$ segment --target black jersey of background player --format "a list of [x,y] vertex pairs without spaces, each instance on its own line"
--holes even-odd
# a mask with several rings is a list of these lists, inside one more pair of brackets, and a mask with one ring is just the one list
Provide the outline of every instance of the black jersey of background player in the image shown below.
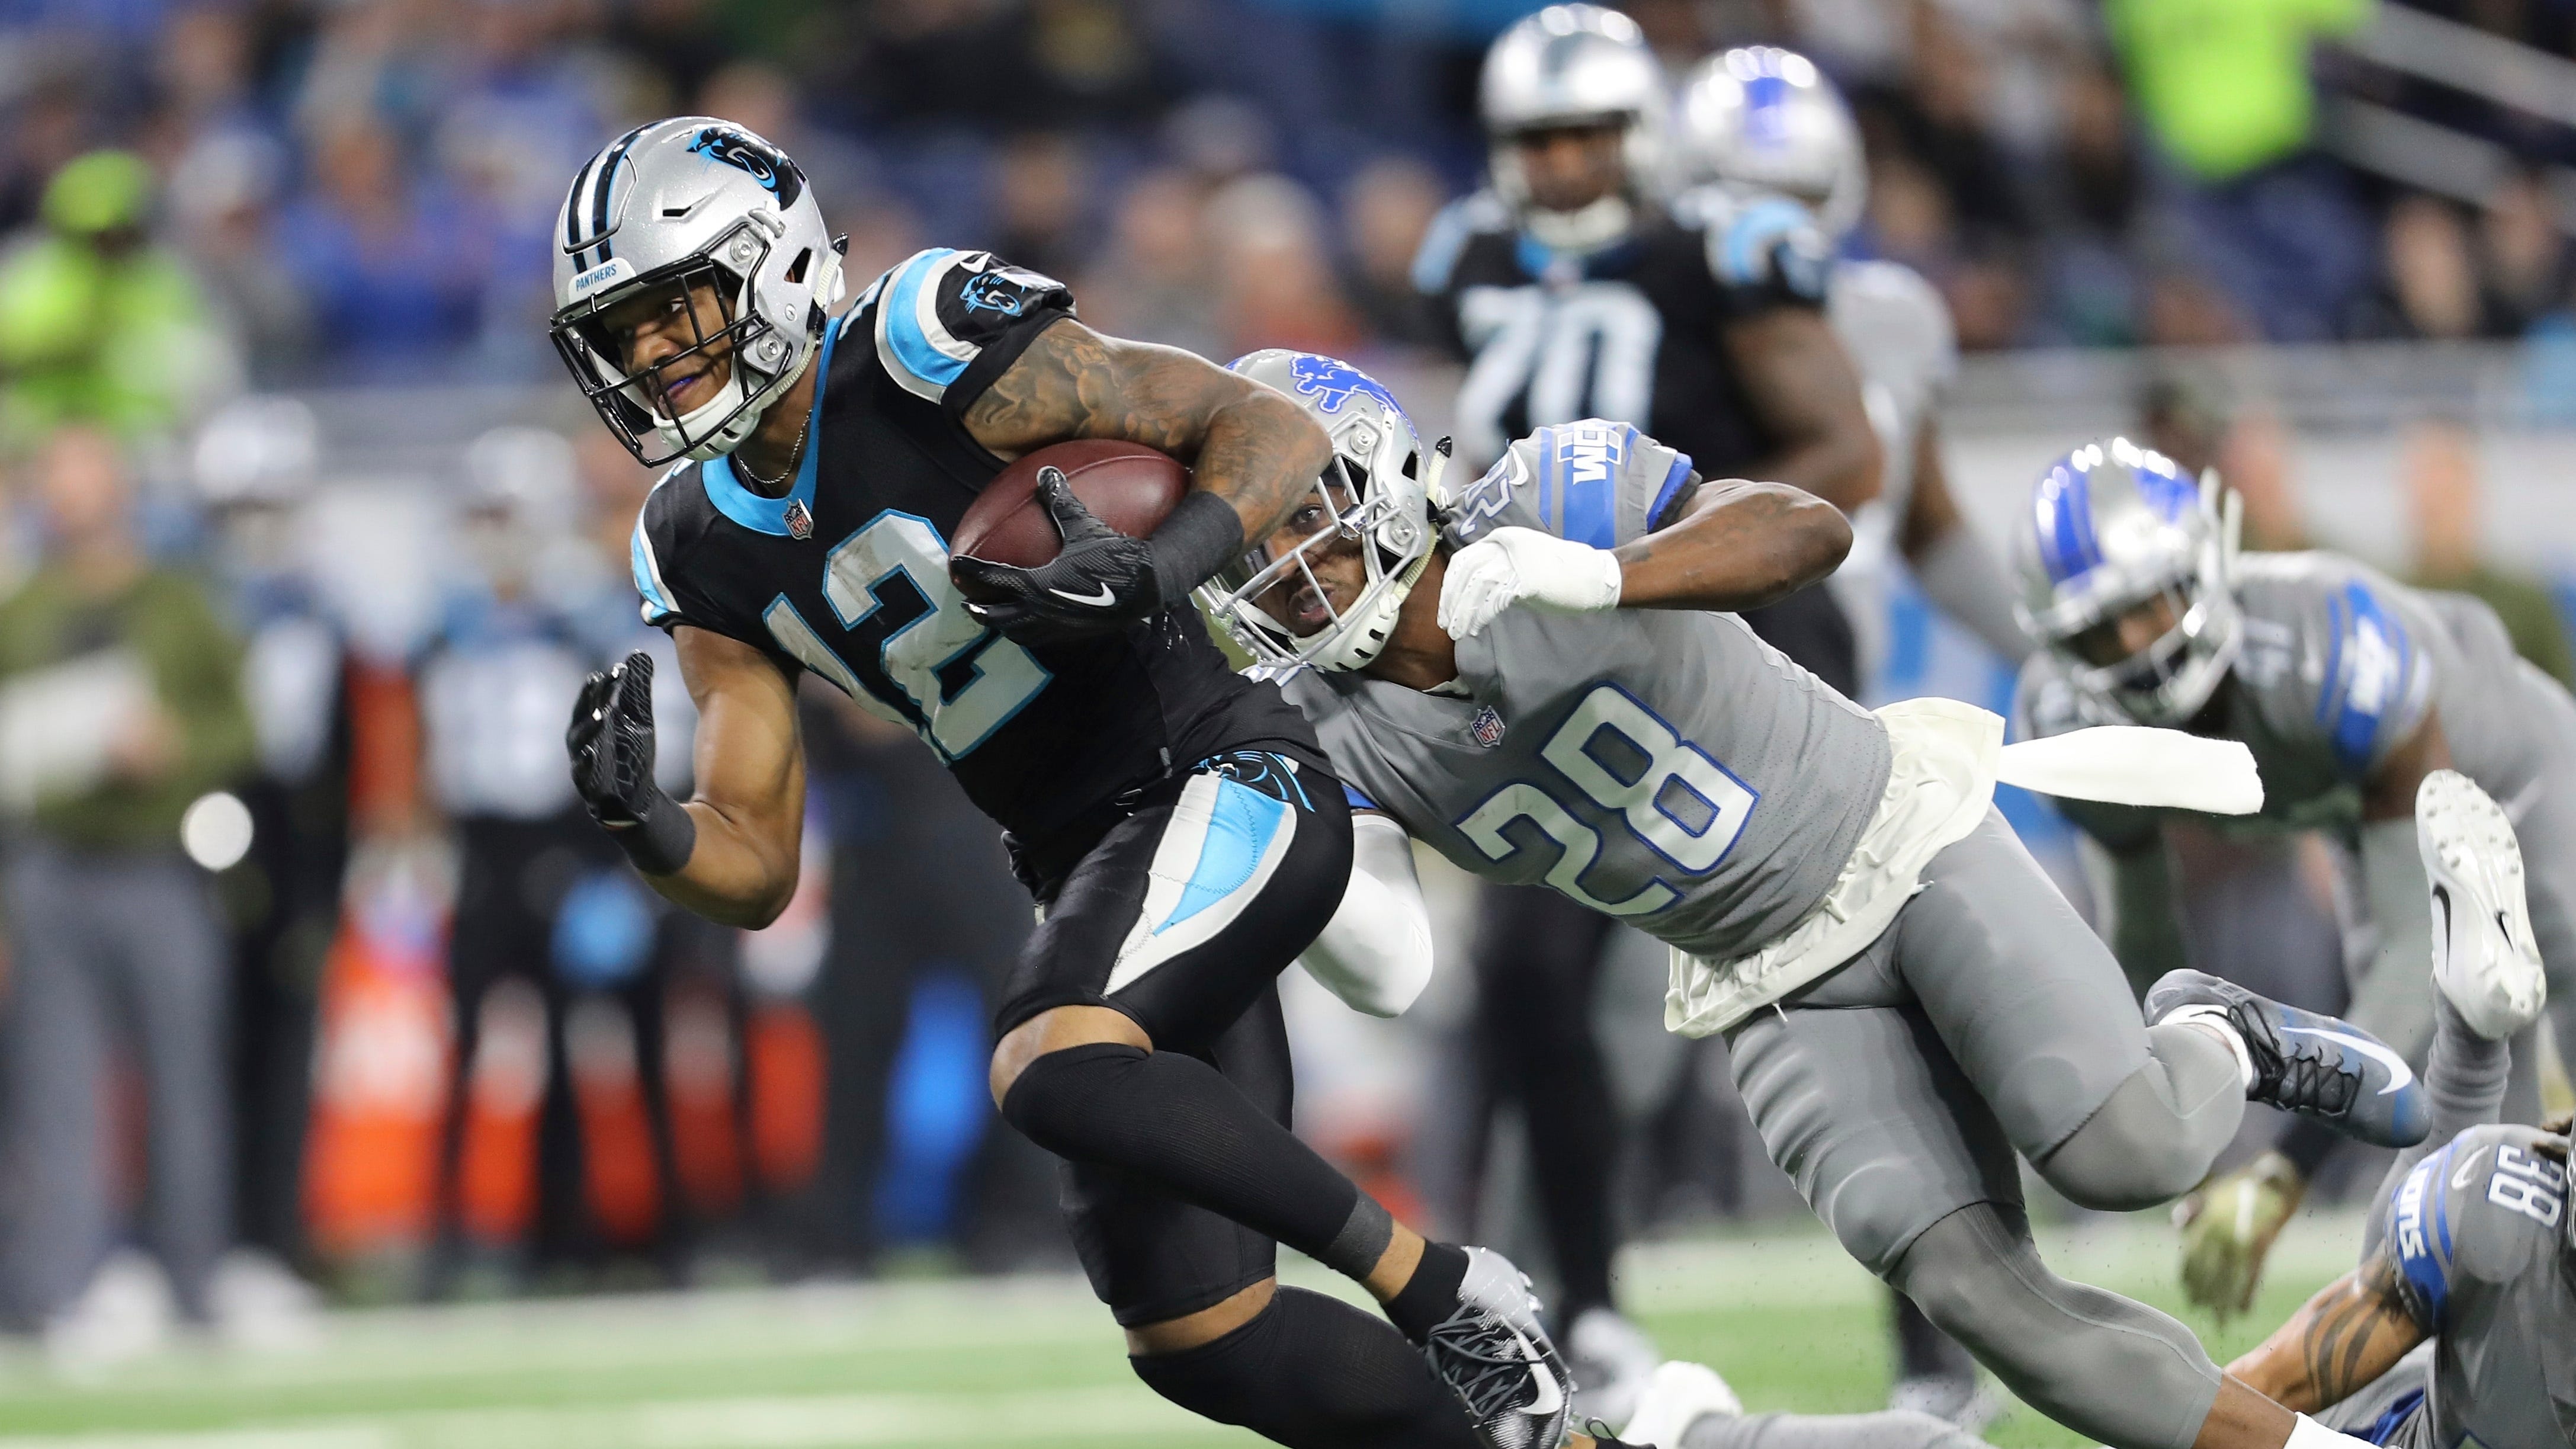
[[1481,469],[1532,428],[1594,417],[1633,423],[1692,458],[1702,476],[1730,476],[1772,450],[1774,442],[1748,403],[1719,333],[1726,323],[1781,306],[1822,307],[1832,252],[1804,208],[1782,197],[1707,190],[1671,215],[1658,213],[1624,241],[1583,256],[1558,255],[1523,233],[1499,197],[1484,191],[1452,204],[1431,227],[1417,260],[1414,279],[1446,336],[1470,365],[1458,395],[1455,425],[1462,462]]
[[743,486],[726,457],[675,469],[647,498],[632,541],[632,566],[648,624],[705,628],[762,649],[788,668],[816,672],[874,714],[912,728],[941,756],[976,805],[1024,841],[1040,841],[1106,798],[1235,744],[1264,739],[1312,746],[1311,732],[1275,688],[1236,676],[1187,601],[1115,634],[1031,650],[977,622],[950,581],[947,540],[970,502],[1004,464],[965,431],[962,413],[1049,324],[1072,315],[1072,296],[1059,282],[976,253],[932,248],[889,270],[825,336],[813,434],[790,493],[769,499]]

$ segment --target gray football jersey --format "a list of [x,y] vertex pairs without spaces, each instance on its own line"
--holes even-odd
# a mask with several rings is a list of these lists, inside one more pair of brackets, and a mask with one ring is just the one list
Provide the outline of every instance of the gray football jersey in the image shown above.
[[[1431,694],[1354,673],[1296,672],[1282,687],[1310,718],[1355,803],[1384,811],[1466,871],[1505,882],[1542,883],[1701,957],[1730,958],[1783,933],[1830,890],[1885,789],[1891,749],[1880,722],[1770,647],[1732,615],[1645,609],[1576,614],[1519,606],[1458,646],[1454,690]],[[1624,424],[1592,420],[1537,430],[1453,500],[1446,541],[1459,547],[1508,524],[1607,548],[1649,532],[1690,476],[1689,460]]]
[[2406,1442],[2430,1449],[2476,1444],[2488,1449],[2568,1449],[2576,1444],[2576,1261],[2571,1261],[2564,1222],[2568,1206],[2564,1167],[2539,1148],[2551,1136],[2532,1126],[2474,1127],[2417,1165],[2385,1202],[2386,1252],[2395,1259],[2408,1312],[2437,1340],[2423,1409],[2407,1425]]
[[1954,328],[1945,303],[1927,280],[1908,267],[1888,261],[1842,261],[1835,265],[1829,284],[1826,315],[1859,374],[1871,420],[1886,450],[1882,492],[1868,510],[1888,520],[1901,520],[1907,511],[1914,481],[1914,440],[1942,389],[1957,372],[1958,352]]
[[[2244,646],[2214,700],[2218,735],[2247,744],[2262,776],[2266,800],[2256,828],[2350,828],[2358,822],[2361,783],[2437,709],[2455,766],[2500,800],[2514,799],[2541,767],[2541,744],[2517,717],[2528,685],[2500,622],[2486,605],[2467,596],[2409,588],[2339,554],[2247,554],[2240,561],[2237,595],[2243,614]],[[2123,720],[2096,717],[2069,684],[2066,666],[2045,650],[2024,663],[2014,707],[2017,737],[2041,737]],[[2152,815],[2125,807],[2063,802],[2068,814],[2107,845],[2120,849],[2143,839]]]

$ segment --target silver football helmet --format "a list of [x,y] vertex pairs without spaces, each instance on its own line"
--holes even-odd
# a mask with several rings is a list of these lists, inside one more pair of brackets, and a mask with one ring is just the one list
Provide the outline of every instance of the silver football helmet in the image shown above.
[[[646,464],[716,457],[737,447],[812,360],[830,308],[843,294],[840,243],[828,235],[818,205],[793,161],[754,133],[715,117],[670,118],[631,130],[596,155],[578,171],[558,219],[551,337],[585,395],[615,434]],[[652,294],[688,295],[711,286],[723,308],[723,325],[712,332],[696,326],[692,345],[641,370],[628,369],[621,340],[609,334],[603,315],[633,299]],[[677,413],[667,393],[665,369],[696,357],[730,365],[713,397]]]
[[[1668,99],[1663,71],[1637,24],[1627,16],[1589,3],[1552,5],[1515,23],[1494,42],[1486,56],[1480,82],[1480,114],[1488,137],[1492,185],[1532,237],[1554,250],[1580,252],[1604,246],[1633,230],[1640,208],[1657,200],[1663,190]],[[1526,132],[1609,123],[1622,127],[1623,189],[1574,211],[1554,211],[1535,205],[1515,142]]]
[[[2104,719],[2170,726],[2185,723],[2209,701],[2239,652],[2243,623],[2233,589],[2241,525],[2241,501],[2208,470],[2196,484],[2165,456],[2116,437],[2080,447],[2053,463],[2038,480],[2024,524],[2014,532],[2015,566],[2023,594],[2014,607],[2026,634],[2065,662],[2086,710]],[[2133,650],[2120,636],[2123,616],[2162,600],[2162,631],[2151,643]]]
[[1867,201],[1868,175],[1858,127],[1840,91],[1806,57],[1774,46],[1728,49],[1701,62],[1685,80],[1678,106],[1680,164],[1691,181],[1727,181],[1787,193],[1812,207],[1829,234],[1839,237],[1859,222]]
[[[1229,368],[1284,393],[1319,422],[1332,440],[1333,458],[1314,483],[1313,515],[1320,523],[1306,538],[1275,554],[1265,539],[1199,589],[1199,599],[1239,643],[1262,664],[1288,669],[1309,666],[1331,671],[1358,670],[1374,660],[1390,636],[1401,606],[1432,554],[1437,535],[1430,516],[1447,447],[1426,451],[1408,415],[1386,387],[1355,367],[1327,356],[1270,348],[1240,357]],[[1364,585],[1346,605],[1337,608],[1312,566],[1338,540],[1357,541],[1365,572]],[[1322,622],[1303,634],[1284,615],[1300,609],[1320,609]]]

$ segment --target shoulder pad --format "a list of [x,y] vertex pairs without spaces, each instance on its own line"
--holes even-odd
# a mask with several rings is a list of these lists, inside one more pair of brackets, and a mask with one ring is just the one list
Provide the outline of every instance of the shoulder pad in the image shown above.
[[933,247],[917,253],[882,277],[869,291],[876,296],[875,339],[879,358],[889,375],[909,392],[938,402],[985,350],[1026,320],[1075,310],[1069,289],[1051,277],[1009,264],[986,252]]
[[1490,190],[1481,190],[1451,202],[1437,214],[1427,229],[1412,267],[1412,282],[1419,292],[1434,296],[1447,290],[1461,254],[1474,235],[1508,231],[1513,224],[1508,208]]

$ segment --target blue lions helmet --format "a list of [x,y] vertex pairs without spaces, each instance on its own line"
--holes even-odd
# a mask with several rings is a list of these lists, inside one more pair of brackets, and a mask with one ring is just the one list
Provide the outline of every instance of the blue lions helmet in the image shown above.
[[[2241,619],[2232,588],[2242,513],[2236,495],[2222,488],[2213,470],[2196,482],[2160,454],[2118,437],[2080,447],[2051,464],[2035,485],[2029,509],[2013,540],[2021,595],[2015,611],[2028,637],[2067,664],[2074,687],[2092,714],[2153,725],[2179,725],[2194,716],[2215,692],[2241,645]],[[2157,627],[2153,641],[2136,644],[2143,623]]]
[[[1332,441],[1332,460],[1313,484],[1314,498],[1290,517],[1312,516],[1320,525],[1292,545],[1274,548],[1275,539],[1252,539],[1251,551],[1201,587],[1200,598],[1242,646],[1264,665],[1287,669],[1306,666],[1341,672],[1362,668],[1376,657],[1390,636],[1401,605],[1431,557],[1435,536],[1429,509],[1446,449],[1426,451],[1407,413],[1383,384],[1347,362],[1312,353],[1270,348],[1240,357],[1228,367],[1285,394],[1320,424]],[[1337,604],[1311,566],[1343,541],[1358,543],[1365,579],[1355,596]]]

